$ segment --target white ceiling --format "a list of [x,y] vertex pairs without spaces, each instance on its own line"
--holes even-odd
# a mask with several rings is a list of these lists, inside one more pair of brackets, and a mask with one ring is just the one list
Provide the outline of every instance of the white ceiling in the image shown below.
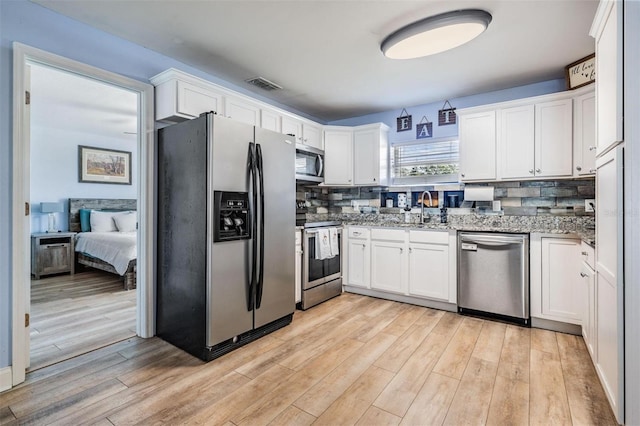
[[[153,2],[146,0],[109,1],[103,0],[32,0],[48,8],[171,57],[320,119],[330,121],[491,91],[563,77],[566,65],[594,52],[594,41],[588,34],[598,0],[421,0],[284,0],[166,0]],[[487,31],[475,40],[454,50],[429,57],[410,60],[393,60],[385,58],[380,51],[380,43],[388,34],[409,23],[431,15],[464,8],[481,8],[492,14],[493,19]],[[268,92],[246,85],[243,80],[260,75],[282,86],[284,90]]]

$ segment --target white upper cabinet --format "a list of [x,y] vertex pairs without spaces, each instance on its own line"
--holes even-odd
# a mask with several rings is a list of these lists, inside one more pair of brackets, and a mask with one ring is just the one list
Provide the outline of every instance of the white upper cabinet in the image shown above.
[[387,178],[388,132],[388,126],[380,123],[372,125],[354,127],[354,185],[377,185],[386,184]]
[[225,97],[225,116],[231,119],[255,126],[260,126],[260,107],[257,105],[240,99]]
[[325,126],[324,131],[325,171],[324,185],[357,185],[361,186],[386,184],[387,179],[388,137],[388,126],[381,123],[354,127],[336,126]]
[[535,104],[535,177],[570,177],[572,173],[572,158],[573,150],[572,127],[573,123],[572,116],[572,98]]
[[622,9],[623,1],[601,1],[598,8],[590,33],[595,38],[596,84],[596,110],[597,154],[599,155],[605,152],[616,143],[623,140],[623,82],[622,73],[623,69],[622,56],[622,22],[623,16]]
[[268,109],[261,109],[261,115],[260,126],[262,128],[280,133],[282,133],[282,116],[276,112]]
[[322,150],[324,147],[322,139],[322,127],[318,125],[312,123],[306,122],[302,122],[302,144],[318,149]]
[[535,112],[534,105],[526,105],[518,107],[505,108],[498,111],[498,149],[500,153],[499,161],[500,171],[500,177],[505,179],[520,178],[526,178],[534,176],[535,172],[534,146],[535,142],[534,134]]
[[575,177],[582,176],[591,176],[595,175],[596,169],[595,163],[596,157],[595,123],[596,122],[595,111],[595,92],[591,92],[574,99],[574,165],[573,174]]
[[353,185],[353,132],[350,127],[328,126],[324,129],[325,163],[324,184],[329,185]]
[[203,113],[212,111],[222,115],[224,111],[224,98],[222,92],[218,91],[207,82],[176,70],[170,69],[154,77],[150,80],[155,87],[155,117],[156,121],[177,122],[192,119]]
[[282,116],[281,123],[281,129],[283,134],[291,135],[294,136],[296,143],[302,143],[302,121],[293,117],[289,116]]
[[495,110],[476,113],[466,114],[459,114],[460,121],[459,128],[460,160],[460,176],[462,181],[487,180],[496,180],[496,119]]
[[531,178],[572,176],[572,155],[573,151],[572,128],[572,98],[548,102],[522,105],[498,110],[498,127],[499,177],[503,179],[524,179]]

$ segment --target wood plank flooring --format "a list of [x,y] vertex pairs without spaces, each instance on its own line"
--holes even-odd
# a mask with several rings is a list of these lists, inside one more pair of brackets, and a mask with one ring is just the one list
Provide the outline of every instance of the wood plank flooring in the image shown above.
[[114,274],[94,270],[70,275],[59,275],[31,281],[31,312],[30,316],[31,330],[31,362],[29,371],[36,370],[122,340],[136,336],[136,292],[123,290],[122,279]]
[[145,339],[134,337],[28,374],[26,383],[0,395],[0,424],[91,424],[118,425],[141,424],[284,425],[383,425],[482,424],[505,425],[541,424],[610,425],[616,424],[581,337],[499,323],[420,307],[346,293],[307,311],[296,311],[292,324],[211,362],[203,362],[157,338]]

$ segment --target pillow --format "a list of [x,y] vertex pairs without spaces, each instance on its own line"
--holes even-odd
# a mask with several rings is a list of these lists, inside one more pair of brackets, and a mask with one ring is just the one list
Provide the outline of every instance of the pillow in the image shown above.
[[90,215],[91,217],[91,209],[79,209],[80,226],[81,232],[90,232],[91,230]]
[[91,232],[113,232],[117,231],[117,229],[113,218],[114,212],[104,212],[92,210],[90,216]]
[[137,228],[137,216],[135,212],[129,211],[128,212],[120,213],[113,216],[114,221],[119,232],[135,232]]

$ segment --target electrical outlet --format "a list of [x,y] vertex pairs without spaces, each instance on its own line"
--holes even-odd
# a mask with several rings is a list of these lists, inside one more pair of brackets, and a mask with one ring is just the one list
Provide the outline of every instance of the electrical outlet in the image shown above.
[[585,212],[594,212],[595,200],[596,199],[585,199]]

